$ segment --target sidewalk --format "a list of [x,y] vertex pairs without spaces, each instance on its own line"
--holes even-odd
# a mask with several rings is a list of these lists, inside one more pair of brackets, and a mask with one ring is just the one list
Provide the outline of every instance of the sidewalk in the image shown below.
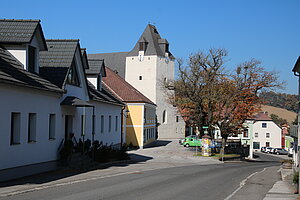
[[282,168],[278,171],[280,171],[282,181],[277,181],[273,186],[268,192],[263,200],[293,200],[297,199],[298,195],[299,194],[294,194],[295,189],[293,185],[292,184],[293,173],[293,169],[284,169]]

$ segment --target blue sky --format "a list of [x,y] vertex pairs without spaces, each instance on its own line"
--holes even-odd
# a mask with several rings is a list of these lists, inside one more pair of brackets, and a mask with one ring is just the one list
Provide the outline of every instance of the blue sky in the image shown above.
[[280,79],[287,82],[285,90],[280,92],[297,94],[297,79],[291,71],[300,53],[300,27],[299,23],[300,17],[300,0],[213,0],[157,1],[87,1],[68,0],[34,1],[21,1],[1,1],[1,18],[28,19],[41,19],[45,37],[49,39],[80,39],[82,47],[87,48],[88,53],[102,53],[126,51],[131,50],[148,23],[154,23],[161,35],[169,41],[171,52],[177,57],[186,58],[192,53],[211,48],[226,48],[229,52],[229,60],[227,64],[229,69],[244,61],[254,58],[261,60],[264,67],[270,70],[275,70],[280,74]]

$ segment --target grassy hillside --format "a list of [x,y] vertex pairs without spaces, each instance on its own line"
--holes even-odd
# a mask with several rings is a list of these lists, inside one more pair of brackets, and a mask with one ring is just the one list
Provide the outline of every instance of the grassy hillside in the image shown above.
[[297,115],[297,113],[290,111],[287,110],[282,108],[279,108],[267,105],[262,105],[262,108],[261,106],[262,111],[267,112],[268,112],[269,117],[272,114],[278,115],[281,118],[285,119],[291,124],[295,119]]

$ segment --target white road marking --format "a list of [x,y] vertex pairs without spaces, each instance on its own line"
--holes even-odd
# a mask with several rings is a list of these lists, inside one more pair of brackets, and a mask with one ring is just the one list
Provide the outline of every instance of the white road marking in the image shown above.
[[239,187],[232,193],[223,200],[228,200],[234,196],[246,183],[249,179],[258,173],[260,173],[266,170],[266,168],[262,169],[264,170],[258,172],[254,172],[254,173],[250,175],[242,181],[241,182]]

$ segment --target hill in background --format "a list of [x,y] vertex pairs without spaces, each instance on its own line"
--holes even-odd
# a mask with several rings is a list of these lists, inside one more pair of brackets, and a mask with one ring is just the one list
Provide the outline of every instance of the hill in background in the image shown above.
[[278,115],[281,118],[286,119],[289,124],[293,124],[291,123],[296,119],[297,113],[281,108],[271,106],[267,105],[262,105],[261,107],[261,111],[266,112],[268,112],[269,117],[272,114]]

